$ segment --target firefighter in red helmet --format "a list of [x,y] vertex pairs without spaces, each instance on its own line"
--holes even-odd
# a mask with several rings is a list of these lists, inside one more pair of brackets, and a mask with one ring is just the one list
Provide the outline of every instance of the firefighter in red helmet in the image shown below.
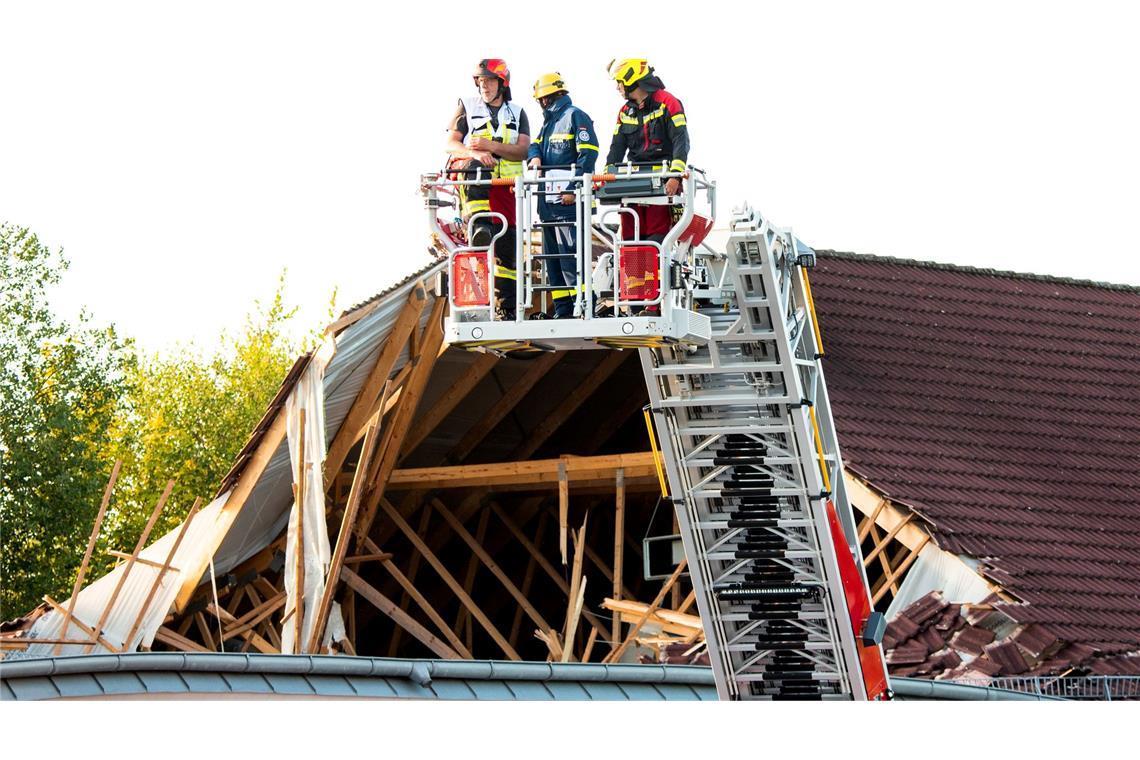
[[[510,71],[503,59],[483,59],[474,67],[473,78],[477,94],[459,100],[457,108],[448,125],[447,151],[450,155],[449,167],[460,179],[491,178],[508,178],[521,176],[530,141],[530,128],[525,110],[511,102]],[[507,221],[507,231],[495,244],[496,269],[495,284],[500,299],[499,318],[513,320],[515,316],[516,274],[515,269],[515,201],[511,186],[472,185],[459,187],[464,220],[477,213],[491,211],[503,214]],[[474,246],[486,246],[499,231],[500,223],[488,217],[476,222],[470,243]]]

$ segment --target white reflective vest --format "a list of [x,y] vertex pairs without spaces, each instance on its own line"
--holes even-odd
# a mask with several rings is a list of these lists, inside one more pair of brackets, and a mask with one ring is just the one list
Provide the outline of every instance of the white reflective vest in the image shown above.
[[[498,111],[498,127],[493,129],[491,111],[480,96],[463,99],[468,125],[468,130],[464,142],[469,145],[472,137],[481,137],[509,144],[517,144],[519,135],[520,110],[509,102],[504,103]],[[492,177],[514,177],[523,174],[523,162],[510,160],[500,157],[492,173]]]

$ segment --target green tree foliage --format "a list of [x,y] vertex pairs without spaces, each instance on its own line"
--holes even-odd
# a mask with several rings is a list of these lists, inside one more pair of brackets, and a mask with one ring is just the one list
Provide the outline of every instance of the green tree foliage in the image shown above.
[[140,359],[130,380],[128,393],[114,423],[116,444],[111,457],[124,460],[121,486],[116,489],[115,509],[109,513],[103,539],[108,547],[130,552],[169,479],[175,481],[174,491],[152,535],[156,537],[179,524],[198,495],[208,502],[262,415],[292,363],[314,338],[289,338],[296,310],[284,304],[284,274],[269,305],[258,302],[237,336],[223,335],[218,349],[210,356],[191,346],[166,354],[155,354]]
[[112,448],[111,427],[135,364],[130,343],[120,338],[112,327],[96,327],[85,312],[74,325],[55,318],[48,307],[47,291],[59,281],[68,264],[61,251],[53,253],[26,229],[0,224],[0,617],[8,618],[25,612],[40,603],[42,595],[68,596],[113,462],[106,454]]
[[225,335],[210,353],[189,345],[168,353],[137,356],[131,341],[120,338],[112,328],[97,328],[86,313],[72,326],[53,316],[46,297],[68,267],[61,251],[53,253],[27,230],[2,224],[0,234],[0,620],[31,611],[47,593],[61,600],[69,596],[114,460],[124,461],[87,580],[94,580],[114,564],[106,549],[132,551],[168,480],[176,484],[151,541],[179,524],[198,495],[209,501],[297,356],[315,345],[319,331],[295,338],[295,310],[284,303],[284,273],[270,303],[257,302],[237,335]]

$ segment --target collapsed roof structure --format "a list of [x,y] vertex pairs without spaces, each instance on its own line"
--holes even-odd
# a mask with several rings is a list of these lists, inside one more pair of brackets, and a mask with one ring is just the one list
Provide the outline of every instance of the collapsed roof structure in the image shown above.
[[[441,330],[440,263],[433,263],[341,316],[320,350],[299,359],[213,499],[180,530],[163,537],[62,605],[52,600],[25,622],[39,643],[5,641],[18,657],[152,649],[188,651],[333,652],[377,656],[701,664],[703,633],[685,576],[651,573],[649,552],[672,543],[643,540],[675,534],[671,506],[663,497],[641,411],[648,399],[635,351],[558,351],[524,361],[446,347]],[[848,494],[863,518],[859,534],[875,603],[892,619],[885,642],[893,675],[986,681],[1003,675],[1133,671],[1140,648],[1140,508],[1136,494],[1140,388],[1140,289],[821,251],[812,279],[827,346],[828,384],[847,465]],[[304,556],[300,574],[286,558]]]

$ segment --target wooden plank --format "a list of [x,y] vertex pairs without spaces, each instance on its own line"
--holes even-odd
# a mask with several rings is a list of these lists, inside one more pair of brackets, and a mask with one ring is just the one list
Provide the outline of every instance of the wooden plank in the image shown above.
[[[879,553],[877,557],[882,568],[884,580],[892,575],[892,568],[886,553]],[[877,525],[872,524],[870,528],[870,534],[873,541],[878,542],[880,539],[880,534]],[[890,585],[894,594],[900,592],[897,583],[891,582],[886,585]],[[903,551],[908,551],[904,546]]]
[[865,558],[865,564],[870,562],[879,555],[891,540],[896,538],[897,534],[913,519],[914,513],[912,512],[907,514],[893,526],[882,540],[878,542],[869,554]]
[[[695,632],[704,631],[701,617],[663,608],[659,608],[651,613],[645,622],[659,626],[665,632],[683,636],[688,636]],[[630,600],[619,600],[608,598],[601,603],[603,608],[616,613],[615,617],[626,623],[634,624],[650,609],[648,604]]]
[[388,489],[404,488],[433,489],[480,487],[494,487],[512,484],[525,484],[548,483],[553,486],[559,482],[559,463],[564,464],[568,481],[606,480],[611,490],[616,469],[623,468],[627,478],[657,476],[652,452],[641,452],[628,454],[508,462],[405,469],[393,471],[387,482]]
[[509,387],[504,394],[464,436],[450,454],[451,461],[463,461],[475,448],[517,405],[522,398],[526,397],[537,382],[543,378],[562,357],[562,352],[549,352],[534,360],[524,375]]
[[[96,635],[102,635],[105,624],[110,615],[132,569],[139,554],[146,545],[148,539],[174,487],[174,480],[169,480],[148,520],[131,556],[118,580],[111,596],[94,628]],[[84,653],[90,653],[97,642],[93,639],[91,643],[84,649]]]
[[219,647],[209,629],[209,625],[201,611],[189,616],[193,618],[207,650],[212,651],[218,651]]
[[481,354],[443,394],[439,399],[435,400],[429,409],[419,419],[408,435],[404,445],[404,456],[413,452],[483,379],[498,363],[499,357],[493,354]]
[[873,511],[869,514],[864,516],[859,527],[858,534],[858,540],[860,544],[865,540],[870,530],[870,526],[874,524],[882,511],[887,505],[887,500],[884,498],[880,498]]
[[175,648],[181,651],[206,652],[210,651],[202,646],[166,627],[162,625],[156,633],[155,639]]
[[353,556],[344,558],[344,564],[359,564],[367,562],[378,562],[391,559],[394,556],[388,552],[382,552],[380,553],[373,553]]
[[198,513],[202,501],[200,497],[195,499],[187,516],[183,521],[178,533],[145,598],[144,602],[131,626],[120,651],[127,651],[145,616],[161,584],[163,578],[166,573],[173,569],[172,562],[192,521]]
[[305,577],[304,558],[304,525],[305,521],[304,504],[306,471],[307,467],[305,442],[306,410],[302,408],[298,411],[299,425],[298,443],[299,449],[299,467],[294,476],[294,492],[297,517],[295,545],[295,558],[293,611],[294,631],[293,651],[298,654],[306,652],[305,644],[302,640],[304,612],[304,581]]
[[[614,564],[611,579],[613,586],[613,598],[620,601],[623,597],[624,559],[624,523],[626,496],[624,470],[619,468],[616,473],[615,484],[615,517],[614,540]],[[620,636],[620,621],[615,617],[612,624],[611,641],[617,641]]]
[[[78,594],[81,589],[109,503],[116,481],[121,469],[122,461],[116,460],[104,492],[94,524],[69,600],[60,639],[67,640],[69,622],[73,617],[74,609]],[[53,651],[53,656],[58,655],[63,647],[57,645]]]
[[325,581],[324,589],[308,644],[310,651],[315,651],[327,625],[332,603],[339,581],[341,567],[344,562],[351,536],[351,532],[356,520],[364,488],[363,477],[374,454],[377,439],[378,419],[374,416],[368,426],[361,454],[353,478],[348,501],[344,512]]
[[575,636],[584,600],[584,587],[586,580],[582,573],[588,516],[588,512],[575,536],[575,553],[571,573],[571,583],[568,598],[568,606],[563,635],[563,662],[567,662],[567,657],[573,652]]
[[678,608],[677,606],[676,611],[680,613],[685,613],[695,604],[696,596],[696,590],[692,589]]
[[568,531],[569,496],[569,485],[565,459],[558,463],[559,523],[559,542],[562,564],[566,566],[568,557],[567,535]]
[[[507,591],[540,629],[549,630],[550,626],[537,610],[475,538],[466,529],[455,517],[442,502],[437,499],[433,498],[432,503],[435,508],[444,518],[455,532],[468,546],[484,565],[500,582]],[[491,511],[485,511],[484,515],[489,516]]]
[[447,299],[438,297],[427,322],[424,353],[414,367],[405,387],[403,397],[393,413],[394,418],[385,434],[385,443],[382,447],[374,471],[370,473],[369,486],[372,490],[361,514],[356,528],[357,544],[361,545],[369,533],[378,507],[396,463],[414,415],[429,380],[443,343],[442,320]]
[[[472,655],[438,612],[415,586],[408,577],[404,575],[391,560],[384,560],[380,563],[390,575],[394,578],[404,591],[420,608],[443,635],[458,654],[463,658],[472,659]],[[375,546],[369,539],[367,543],[371,546]]]
[[539,424],[533,429],[528,437],[512,454],[509,458],[513,460],[525,460],[535,453],[579,408],[629,357],[630,353],[619,351],[610,351],[594,369],[580,382],[575,385],[572,393],[568,394],[556,408],[544,416]]
[[[421,536],[429,535],[428,531],[432,512],[430,504],[422,503],[422,500],[409,497],[402,506],[406,509],[409,503],[414,503],[419,500],[422,505],[421,518],[416,533]],[[414,587],[420,566],[422,557],[418,552],[413,552],[409,561],[406,577],[410,585]],[[388,656],[395,657],[401,640],[402,629],[397,627],[390,642]],[[406,588],[402,592],[399,607],[406,610],[411,595]],[[369,538],[365,545],[373,545]]]
[[[41,598],[54,610],[64,616],[65,622],[72,623],[90,638],[88,640],[93,640],[105,647],[110,652],[114,652],[121,651],[100,634],[97,634],[95,630],[78,619],[73,613],[69,612],[49,596],[46,595]],[[57,649],[63,645],[56,644]],[[86,642],[76,642],[79,643],[88,643]]]
[[894,581],[901,577],[909,567],[917,558],[922,548],[930,541],[929,535],[924,542],[916,548],[912,549],[905,560],[889,574],[884,584],[874,596],[872,600],[872,604],[876,604],[886,593]]
[[[512,534],[527,550],[530,555],[565,595],[569,596],[569,584],[551,562],[547,560],[536,543],[542,539],[540,534],[536,534],[536,542],[529,540],[518,525],[514,522],[496,502],[492,501],[490,503],[492,509]],[[597,617],[588,612],[583,612],[588,622],[602,634],[607,633]],[[589,549],[587,545],[586,549],[588,557]]]
[[373,414],[373,406],[390,375],[400,353],[418,323],[427,298],[425,287],[420,283],[412,288],[367,378],[328,448],[325,459],[324,480],[326,487],[330,486],[357,438],[357,433]]
[[433,652],[439,656],[448,659],[459,659],[459,655],[441,640],[435,636],[381,593],[348,568],[342,568],[340,577],[359,594]]
[[233,638],[255,628],[279,609],[286,603],[287,598],[286,593],[282,592],[277,595],[261,603],[252,610],[236,620],[227,628],[222,631],[225,639]]
[[[136,564],[157,569],[161,569],[163,567],[162,563],[153,561],[139,556],[135,558]],[[108,549],[104,552],[109,556],[124,560],[130,560],[132,555],[129,553],[111,549]],[[120,563],[116,563],[116,567],[119,566]]]
[[281,407],[244,468],[215,522],[212,535],[204,539],[201,553],[191,567],[183,568],[182,585],[175,602],[175,609],[180,613],[186,609],[221,542],[247,502],[249,496],[286,434],[286,415]]
[[647,620],[659,609],[662,602],[669,591],[677,582],[687,565],[687,559],[683,559],[670,577],[666,580],[658,594],[640,619],[631,629],[627,636],[617,648],[611,651],[603,662],[618,662],[624,651],[634,639]]
[[594,628],[591,628],[583,653],[581,660],[584,663],[589,662],[598,636],[598,629]]
[[522,660],[509,643],[464,590],[442,563],[423,541],[411,528],[395,508],[385,499],[381,497],[378,504],[455,594],[508,657],[513,660]]

